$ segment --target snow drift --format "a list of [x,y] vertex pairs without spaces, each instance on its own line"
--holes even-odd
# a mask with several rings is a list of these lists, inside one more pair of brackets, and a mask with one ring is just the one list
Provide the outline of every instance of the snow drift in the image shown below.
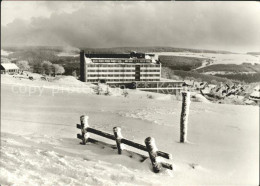
[[[179,143],[179,127],[181,107],[181,101],[171,100],[144,99],[147,93],[133,96],[129,92],[129,97],[108,96],[73,92],[69,94],[62,92],[58,92],[54,95],[51,94],[52,89],[44,87],[42,94],[23,94],[12,90],[14,82],[40,83],[36,81],[10,79],[9,84],[1,83],[1,136],[0,181],[2,185],[238,185],[257,185],[259,173],[259,107],[253,106],[206,104],[199,102],[192,102],[190,106],[188,137],[189,143],[183,144]],[[75,135],[79,132],[75,125],[79,122],[79,117],[84,114],[89,116],[89,123],[91,127],[111,133],[114,126],[122,127],[122,135],[127,138],[136,142],[144,144],[144,139],[149,136],[155,138],[158,149],[172,154],[174,159],[169,161],[175,165],[175,171],[164,171],[158,174],[152,172],[149,159],[141,163],[135,158],[130,158],[124,155],[118,155],[116,150],[91,144],[81,145]],[[92,135],[92,137],[111,144],[110,140]],[[47,82],[52,86],[56,82]]]

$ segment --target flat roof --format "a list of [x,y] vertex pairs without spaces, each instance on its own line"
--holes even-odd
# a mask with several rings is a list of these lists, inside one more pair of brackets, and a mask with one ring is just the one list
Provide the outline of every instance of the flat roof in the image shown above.
[[[151,63],[154,62],[150,59],[148,59],[142,58],[143,59],[137,58],[138,59],[129,58],[87,58],[90,59],[92,63],[117,63],[117,64],[122,63]],[[105,62],[105,60],[110,60],[107,62]],[[114,59],[114,62],[113,61]]]
[[129,54],[86,54],[85,52],[85,56],[89,58],[129,58],[132,56]]
[[129,53],[85,53],[85,56],[89,58],[128,58],[135,57],[139,59],[144,59],[145,57],[145,53],[133,52]]

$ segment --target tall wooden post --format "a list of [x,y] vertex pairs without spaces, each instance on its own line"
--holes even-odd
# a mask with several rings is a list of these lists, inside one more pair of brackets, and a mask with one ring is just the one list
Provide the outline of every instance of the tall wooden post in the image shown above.
[[121,139],[123,138],[121,132],[121,128],[119,127],[114,127],[113,130],[117,146],[118,152],[118,154],[122,154],[122,151],[123,147],[122,149]]
[[190,92],[182,92],[182,107],[180,123],[180,142],[182,143],[186,142],[187,138],[188,122],[189,109],[190,103]]
[[161,168],[161,164],[157,162],[156,158],[157,156],[157,152],[158,150],[155,144],[155,142],[154,138],[149,137],[145,139],[145,142],[147,150],[148,151],[151,162],[152,163],[153,171],[156,173],[160,172]]
[[81,125],[82,137],[82,144],[85,145],[89,136],[89,135],[86,130],[89,126],[88,123],[88,119],[89,117],[85,115],[82,115],[80,118]]

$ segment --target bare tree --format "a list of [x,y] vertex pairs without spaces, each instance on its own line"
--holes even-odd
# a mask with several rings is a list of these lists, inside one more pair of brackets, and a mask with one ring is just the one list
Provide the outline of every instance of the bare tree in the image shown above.
[[41,63],[37,62],[35,62],[34,64],[33,62],[32,69],[33,67],[33,72],[36,73],[42,73],[42,67]]
[[22,60],[23,61],[19,61],[15,64],[19,67],[20,70],[24,71],[25,70],[29,70],[30,68],[28,61]]
[[41,63],[42,69],[42,73],[45,74],[51,75],[53,71],[52,63],[49,61],[43,61],[42,65]]
[[54,76],[58,74],[63,74],[65,71],[64,67],[58,64],[54,64],[53,63],[52,68],[53,66]]

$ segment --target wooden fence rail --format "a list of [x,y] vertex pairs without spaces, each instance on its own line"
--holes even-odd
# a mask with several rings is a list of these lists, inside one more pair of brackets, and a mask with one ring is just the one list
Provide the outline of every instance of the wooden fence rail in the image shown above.
[[116,141],[116,145],[118,150],[118,154],[122,154],[123,149],[122,144],[123,144],[148,152],[153,168],[153,171],[156,173],[160,172],[161,169],[164,168],[172,170],[173,169],[172,164],[171,164],[164,162],[158,162],[157,158],[155,157],[159,156],[168,159],[172,159],[172,155],[168,153],[160,151],[158,151],[155,142],[154,138],[149,137],[145,139],[145,145],[140,144],[124,138],[123,137],[121,133],[121,128],[117,127],[113,128],[114,135],[105,132],[89,127],[88,122],[88,116],[81,116],[80,118],[81,124],[77,124],[76,127],[81,130],[82,134],[77,134],[77,138],[81,139],[82,141],[81,145],[82,144],[84,145],[88,142],[96,143],[94,142],[98,141],[89,137],[89,133],[91,133]]

